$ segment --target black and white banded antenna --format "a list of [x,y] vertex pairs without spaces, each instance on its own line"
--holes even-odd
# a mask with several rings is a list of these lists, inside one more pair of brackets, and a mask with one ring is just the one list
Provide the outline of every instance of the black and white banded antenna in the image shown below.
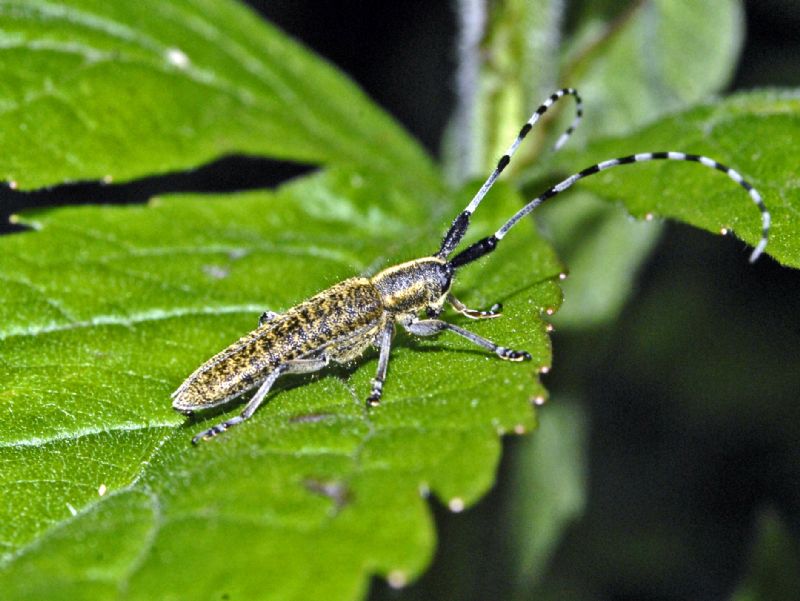
[[736,171],[706,156],[676,152],[651,152],[625,156],[597,163],[574,174],[548,189],[542,194],[530,201],[493,234],[473,244],[455,256],[449,263],[457,268],[473,261],[493,251],[506,234],[522,219],[545,201],[567,190],[578,181],[593,174],[622,165],[659,160],[667,160],[696,162],[724,173],[745,190],[761,212],[762,224],[762,234],[749,259],[751,263],[756,261],[767,245],[771,218],[759,192]]
[[534,126],[553,104],[566,95],[574,97],[576,104],[576,113],[572,122],[565,132],[560,136],[554,146],[553,150],[557,151],[564,145],[580,122],[583,114],[582,99],[574,88],[564,88],[555,92],[540,105],[523,126],[515,140],[499,160],[496,167],[463,211],[456,217],[448,231],[445,235],[440,248],[436,256],[442,258],[449,256],[462,239],[468,228],[470,218],[499,176],[507,166],[522,142]]

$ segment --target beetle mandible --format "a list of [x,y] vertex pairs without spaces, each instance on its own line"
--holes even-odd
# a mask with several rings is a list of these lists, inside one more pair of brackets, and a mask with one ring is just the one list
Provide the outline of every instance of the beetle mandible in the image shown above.
[[680,152],[653,152],[634,154],[597,163],[570,176],[527,203],[493,234],[474,243],[450,258],[467,231],[471,216],[509,162],[523,140],[543,114],[562,97],[572,96],[576,103],[576,117],[555,144],[556,151],[564,144],[582,118],[582,100],[575,89],[565,88],[554,92],[531,116],[488,178],[465,208],[453,221],[436,253],[384,269],[372,277],[354,277],[334,285],[281,314],[266,312],[260,318],[257,328],[214,356],[194,371],[172,395],[174,409],[187,414],[227,403],[252,389],[258,388],[241,413],[196,435],[192,442],[211,438],[250,418],[263,401],[277,379],[282,375],[316,372],[333,362],[342,364],[353,361],[372,345],[380,349],[377,370],[367,402],[368,406],[379,405],[388,367],[392,338],[397,324],[416,336],[430,336],[446,331],[459,335],[509,361],[530,360],[528,352],[508,348],[439,318],[446,303],[459,313],[473,319],[500,317],[500,305],[495,305],[487,311],[469,309],[450,292],[458,269],[492,252],[513,226],[545,201],[568,189],[580,179],[620,165],[657,160],[690,161],[721,171],[746,190],[761,212],[762,235],[750,258],[753,263],[766,247],[770,224],[770,215],[759,193],[739,173],[708,157]]

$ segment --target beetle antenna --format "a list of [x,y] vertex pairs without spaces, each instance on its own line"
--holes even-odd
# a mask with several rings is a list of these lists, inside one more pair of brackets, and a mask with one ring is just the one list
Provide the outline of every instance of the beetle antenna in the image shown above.
[[554,151],[559,150],[566,142],[582,119],[583,110],[581,97],[574,88],[564,88],[555,92],[540,105],[521,129],[518,135],[506,152],[499,160],[496,167],[466,207],[455,219],[443,239],[442,244],[436,256],[444,259],[452,252],[462,239],[468,228],[471,214],[475,211],[496,180],[507,166],[523,140],[546,111],[561,98],[568,95],[575,97],[576,107],[576,114],[572,122],[565,132],[561,135],[554,146]]
[[581,179],[608,169],[621,165],[658,160],[692,161],[722,172],[748,192],[749,195],[760,211],[762,220],[762,234],[749,259],[752,264],[766,248],[769,233],[771,218],[759,192],[736,171],[708,157],[680,152],[653,152],[637,154],[609,160],[598,163],[568,177],[528,203],[516,213],[500,228],[492,235],[473,244],[454,257],[449,263],[457,268],[473,261],[493,251],[504,236],[524,217],[545,201],[565,191]]

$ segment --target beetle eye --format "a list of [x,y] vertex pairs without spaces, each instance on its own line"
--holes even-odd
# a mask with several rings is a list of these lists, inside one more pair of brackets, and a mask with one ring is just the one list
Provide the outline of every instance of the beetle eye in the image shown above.
[[450,288],[454,271],[454,270],[449,264],[445,264],[439,272],[440,280],[440,284],[443,291],[447,291]]

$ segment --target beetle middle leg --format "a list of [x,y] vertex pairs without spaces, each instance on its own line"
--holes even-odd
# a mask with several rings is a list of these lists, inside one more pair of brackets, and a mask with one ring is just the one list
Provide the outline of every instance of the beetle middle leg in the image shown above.
[[502,359],[512,361],[517,361],[530,360],[531,356],[528,352],[515,350],[499,345],[474,333],[460,327],[438,319],[428,319],[420,320],[416,319],[403,324],[409,333],[420,336],[431,336],[445,330],[453,332],[469,340],[474,343],[495,353]]
[[329,359],[326,354],[318,357],[289,361],[279,366],[270,373],[247,404],[241,414],[218,424],[198,434],[192,439],[192,443],[196,444],[201,440],[208,440],[232,427],[245,421],[251,417],[261,404],[275,382],[281,375],[309,373],[321,370],[329,364]]
[[375,406],[379,405],[382,394],[383,386],[386,376],[391,346],[391,342],[394,331],[394,322],[389,321],[380,334],[378,340],[380,351],[377,372],[372,384],[371,393],[366,402],[367,406]]

